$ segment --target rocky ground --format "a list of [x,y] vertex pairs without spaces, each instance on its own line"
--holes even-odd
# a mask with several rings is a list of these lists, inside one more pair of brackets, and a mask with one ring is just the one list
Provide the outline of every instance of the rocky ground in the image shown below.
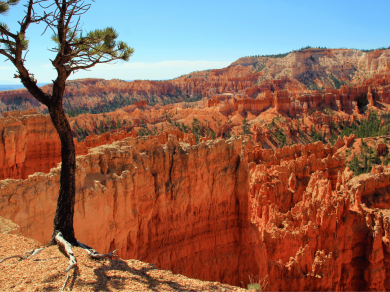
[[[0,290],[4,291],[227,291],[248,291],[244,289],[216,282],[210,282],[193,279],[165,270],[159,270],[155,265],[135,260],[125,260],[118,258],[102,260],[91,260],[85,250],[81,248],[72,248],[78,262],[78,269],[69,272],[69,277],[64,290],[62,289],[68,274],[64,272],[68,265],[68,260],[56,245],[43,249],[38,255],[22,260],[16,258],[7,260],[0,264]],[[16,232],[17,225],[0,217],[0,259],[42,247],[39,242],[17,234],[9,234],[10,231]]]

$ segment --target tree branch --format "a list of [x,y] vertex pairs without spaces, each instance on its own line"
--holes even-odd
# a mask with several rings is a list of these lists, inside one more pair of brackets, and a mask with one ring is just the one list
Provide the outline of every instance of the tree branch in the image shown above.
[[12,63],[15,63],[15,59],[3,49],[0,49],[0,54],[4,55],[5,56],[10,60],[11,60]]
[[17,38],[17,35],[14,34],[5,29],[4,27],[0,26],[0,33],[1,33],[7,36],[11,37],[15,39]]

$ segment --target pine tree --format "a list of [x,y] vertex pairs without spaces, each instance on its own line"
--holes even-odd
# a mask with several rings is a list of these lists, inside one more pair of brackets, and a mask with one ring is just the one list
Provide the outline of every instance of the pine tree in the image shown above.
[[[76,168],[75,149],[71,128],[63,108],[63,99],[66,80],[74,72],[91,68],[98,64],[111,62],[117,60],[128,61],[134,50],[125,43],[117,40],[119,34],[111,27],[93,30],[87,33],[83,32],[80,26],[80,19],[90,8],[89,0],[26,0],[24,17],[18,23],[19,28],[14,33],[6,23],[0,23],[0,54],[6,57],[15,67],[17,71],[15,75],[34,98],[47,107],[52,121],[61,141],[61,159],[60,188],[54,222],[53,233],[50,244],[56,244],[57,239],[61,237],[61,242],[77,245],[78,243],[75,237],[73,223],[75,199],[75,172]],[[28,42],[27,32],[30,25],[45,23],[47,31],[54,32],[52,39],[56,46],[51,51],[57,55],[51,61],[57,76],[53,79],[52,93],[46,93],[39,88],[33,73],[26,68],[25,64],[27,56]],[[0,15],[6,14],[11,7],[18,4],[20,0],[2,0],[0,4]]]

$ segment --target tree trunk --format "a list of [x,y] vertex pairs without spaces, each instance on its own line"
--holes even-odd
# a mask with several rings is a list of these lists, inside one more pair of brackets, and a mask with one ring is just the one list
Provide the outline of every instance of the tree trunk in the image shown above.
[[56,129],[61,141],[61,155],[62,163],[60,177],[60,188],[53,228],[53,234],[49,245],[56,243],[54,238],[59,231],[61,232],[65,240],[72,244],[76,245],[77,243],[74,233],[73,220],[74,216],[75,194],[75,172],[76,168],[75,149],[71,128],[62,106],[62,98],[58,98],[56,102],[50,104],[48,108],[52,122]]

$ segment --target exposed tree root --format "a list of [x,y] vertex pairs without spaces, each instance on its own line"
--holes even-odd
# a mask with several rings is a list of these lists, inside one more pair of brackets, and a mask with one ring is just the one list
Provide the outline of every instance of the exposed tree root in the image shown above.
[[[72,245],[64,239],[61,232],[58,232],[56,236],[55,235],[55,240],[59,246],[61,246],[64,250],[66,254],[69,258],[69,265],[65,272],[66,273],[72,269],[77,267],[77,262],[72,250]],[[116,252],[116,250],[108,254],[100,254],[93,249],[86,245],[82,244],[82,243],[77,241],[77,244],[84,249],[89,253],[90,258],[97,259],[110,258],[117,257]],[[64,291],[65,288],[69,278],[69,274],[68,273],[63,286],[60,292]]]
[[69,278],[69,274],[67,274],[67,276],[63,286],[61,290],[61,292],[63,292],[66,286],[67,282]]
[[14,258],[18,258],[23,259],[25,258],[21,255],[16,255],[8,257],[7,257],[1,260],[0,259],[0,263],[4,262],[4,261]]
[[31,261],[45,261],[54,259],[58,259],[60,257],[51,257],[53,258],[41,259],[35,259]]
[[64,239],[61,232],[58,232],[56,236],[55,235],[55,239],[58,245],[63,248],[66,254],[69,258],[69,265],[65,272],[66,273],[71,269],[77,267],[77,262],[75,257],[73,253],[71,244]]
[[19,282],[9,287],[9,289],[13,289],[14,288],[20,284],[21,284],[23,280],[20,280]]
[[[58,232],[55,238],[56,244],[62,247],[66,254],[69,258],[69,265],[65,272],[66,273],[73,268],[77,267],[77,262],[72,250],[72,245],[64,239],[61,232]],[[110,253],[106,254],[100,254],[95,250],[88,246],[82,243],[77,241],[77,244],[84,249],[89,253],[90,258],[94,259],[113,258],[117,258],[116,250]],[[15,255],[4,258],[0,260],[0,263],[10,259],[17,258],[21,260],[27,259],[36,255],[45,248],[39,248],[35,249],[26,252],[22,255]],[[47,259],[41,259],[44,260],[49,260]]]
[[[77,269],[77,262],[72,250],[72,246],[69,242],[65,240],[61,232],[58,232],[55,237],[55,241],[59,247],[63,249],[64,252],[69,259],[69,267],[63,272],[66,273],[73,269]],[[110,253],[106,254],[100,254],[95,250],[88,246],[77,241],[77,244],[88,252],[90,258],[94,259],[113,258],[117,257],[116,250]],[[10,256],[0,260],[0,263],[13,258],[18,258],[22,260],[29,258],[36,255],[45,248],[39,248],[26,252],[22,255],[18,255]],[[65,288],[69,279],[69,274],[67,274],[65,281],[60,292],[64,291]],[[18,285],[22,282],[21,281],[13,286],[14,287]],[[42,259],[43,260],[47,260],[56,258],[55,256],[54,258]]]
[[45,248],[37,248],[39,249],[34,249],[30,251],[25,252],[23,255],[16,255],[4,258],[5,259],[0,260],[0,264],[1,263],[5,261],[14,258],[20,258],[18,259],[23,260],[29,258],[38,254],[38,253],[44,249]]
[[116,254],[117,250],[115,250],[112,252],[108,254],[100,254],[95,250],[87,246],[80,242],[77,242],[79,246],[86,250],[89,254],[90,257],[94,259],[112,258],[116,258],[117,256]]
[[44,248],[37,248],[39,249],[35,249],[24,253],[24,254],[26,257],[27,258],[34,256],[41,252]]
[[[60,233],[59,231],[55,237],[56,243],[64,249],[66,254],[69,258],[69,265],[67,269],[66,268],[65,273],[72,269],[73,268],[77,267],[77,262],[72,250],[72,245],[64,239],[61,232]],[[107,254],[100,254],[95,250],[88,246],[82,243],[77,241],[77,244],[84,249],[89,253],[90,258],[94,259],[113,258],[117,258],[117,253],[116,255],[117,249],[112,252]]]

